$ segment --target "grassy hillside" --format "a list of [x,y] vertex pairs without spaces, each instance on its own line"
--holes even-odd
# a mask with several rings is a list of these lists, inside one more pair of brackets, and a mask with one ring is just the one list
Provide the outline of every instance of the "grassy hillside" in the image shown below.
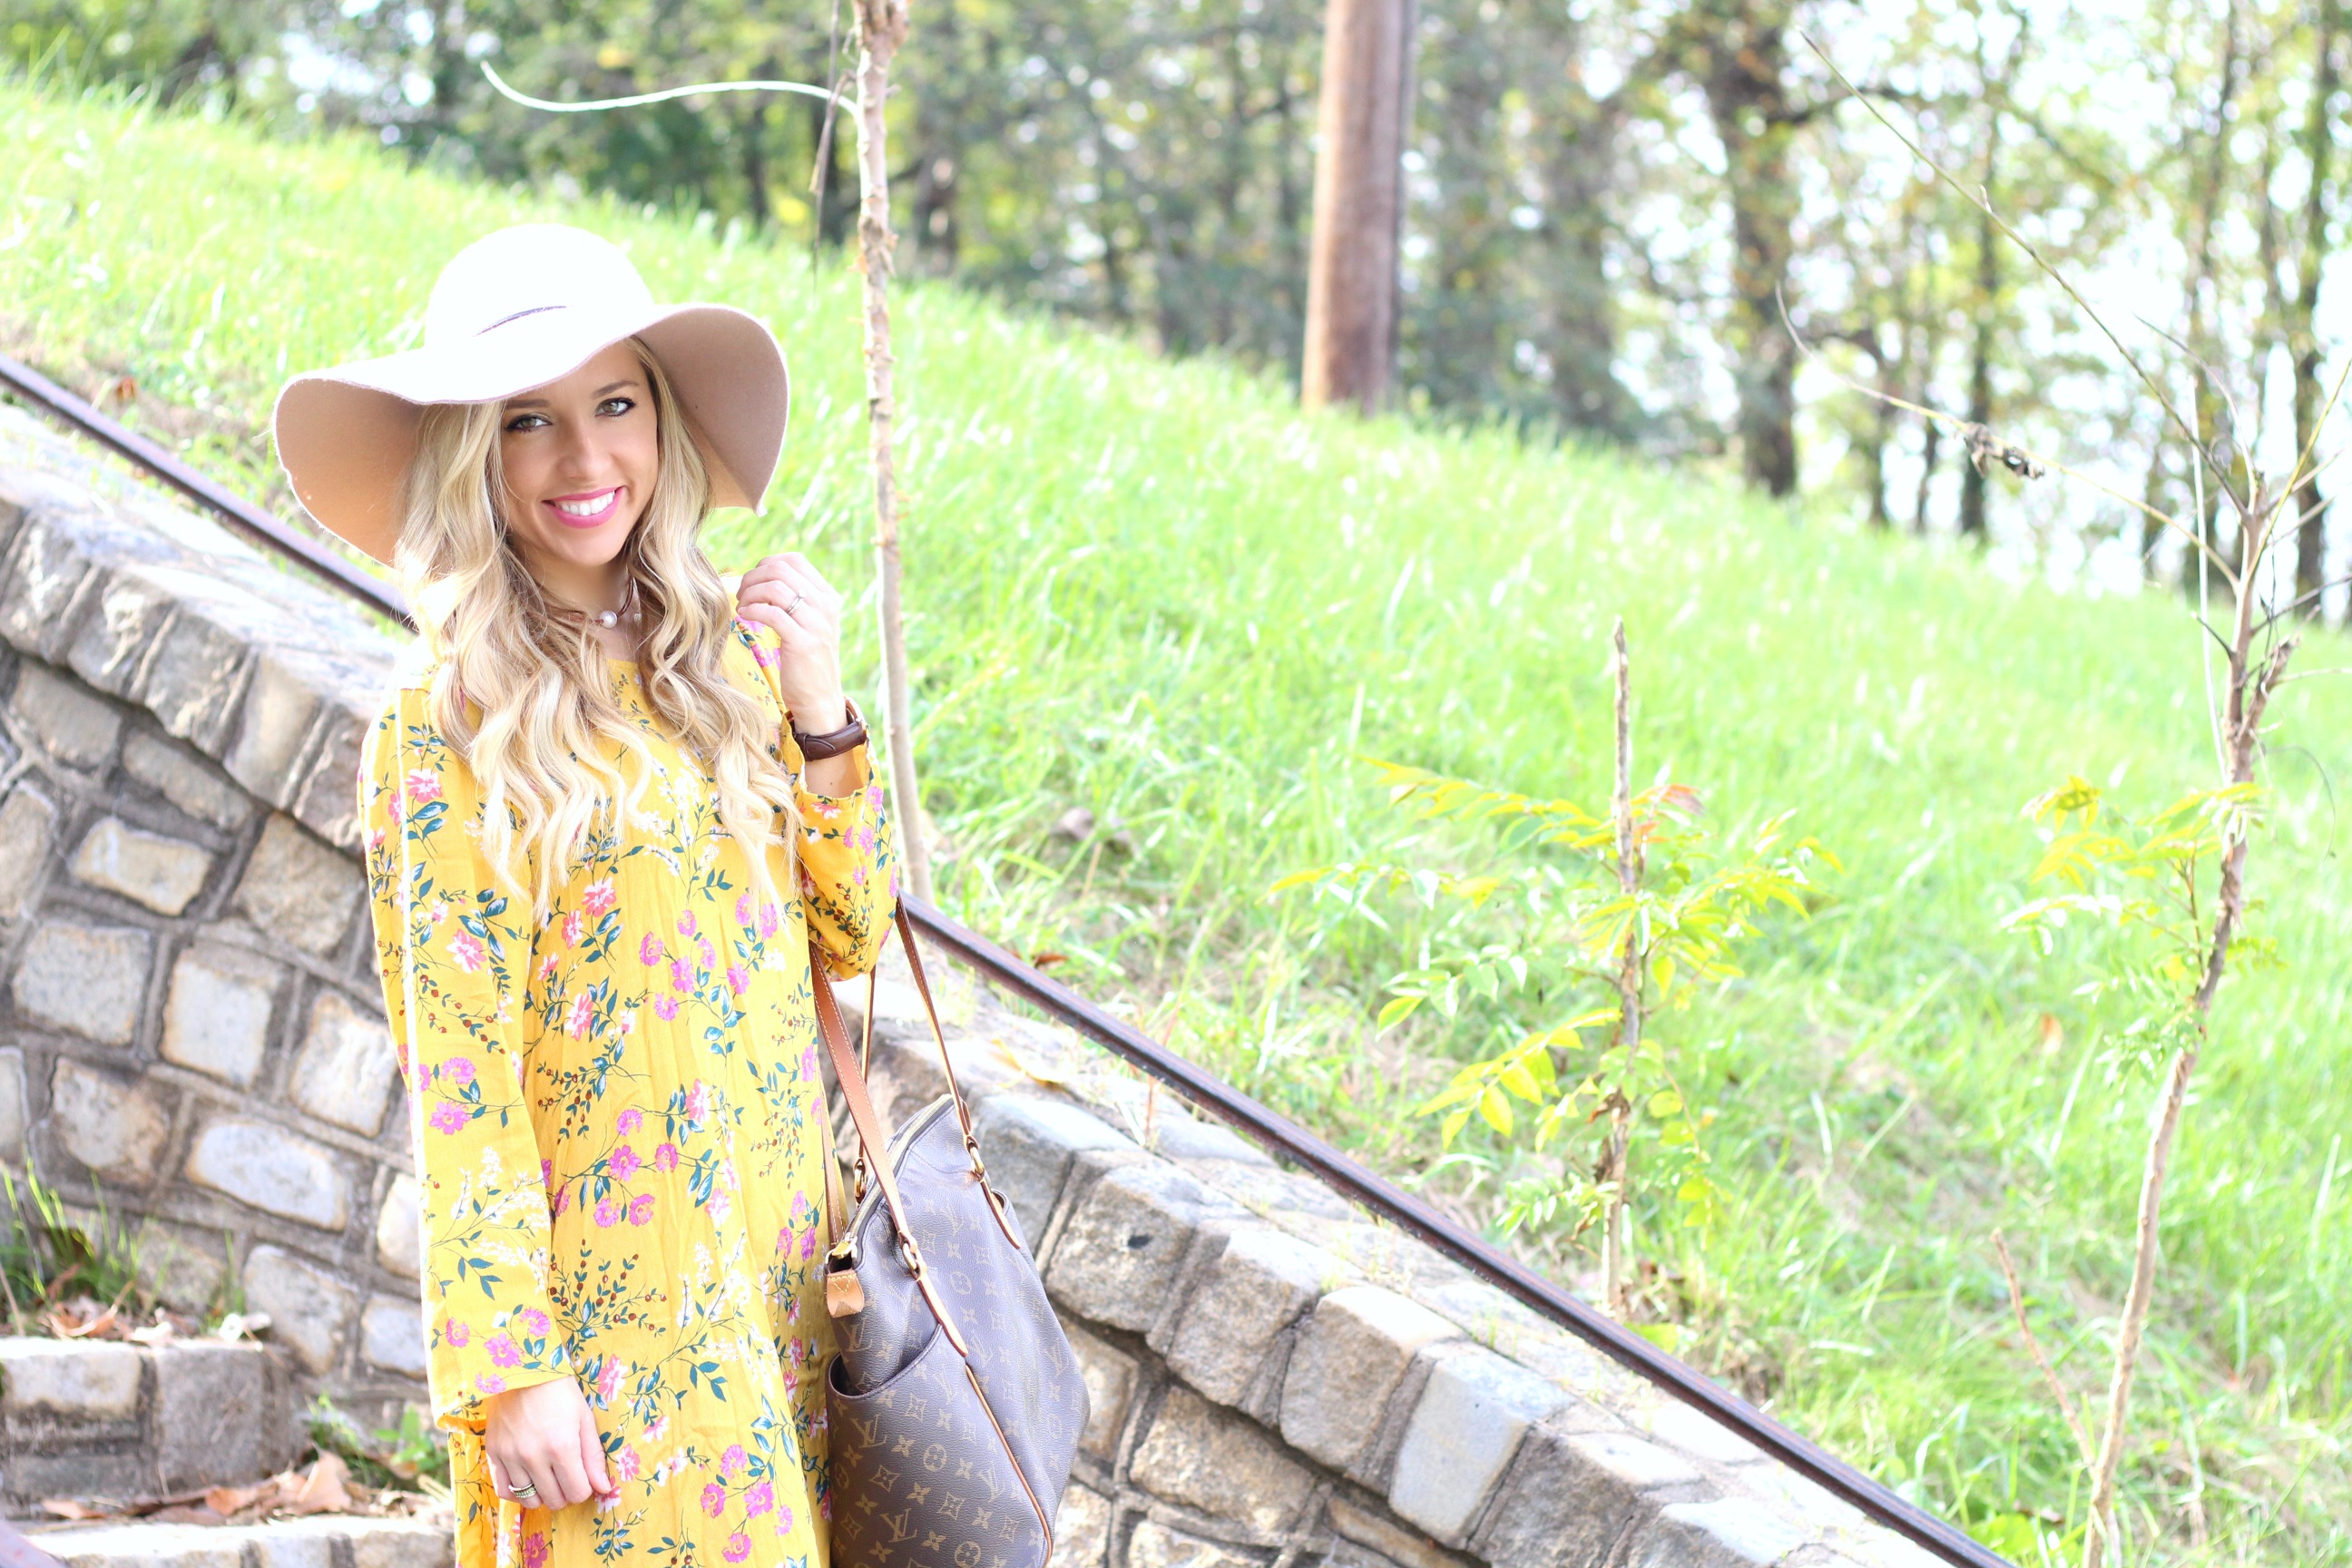
[[[2196,637],[2171,600],[2084,600],[1998,583],[1964,558],[1808,525],[1696,476],[1392,423],[1301,419],[1274,385],[1028,320],[940,287],[900,294],[911,601],[927,798],[953,847],[945,899],[959,913],[1133,1008],[1239,1082],[1403,1173],[1426,1165],[1433,1141],[1409,1109],[1476,1039],[1369,1037],[1378,985],[1411,941],[1264,891],[1295,868],[1393,851],[1407,835],[1355,759],[1367,752],[1548,794],[1607,795],[1603,637],[1622,613],[1635,648],[1641,771],[1668,766],[1733,824],[1789,805],[1845,859],[1835,900],[1684,1031],[1720,1041],[1702,1090],[1721,1110],[1713,1148],[1736,1212],[1709,1245],[1643,1231],[1691,1303],[1683,1346],[1826,1442],[2031,1561],[2079,1524],[2063,1430],[2013,1340],[1988,1237],[2006,1228],[2068,1379],[2096,1384],[2123,1281],[2147,1085],[2109,1079],[2078,986],[2086,954],[2041,963],[1994,925],[2021,900],[2037,847],[2019,805],[2072,771],[2153,807],[2210,773]],[[0,87],[0,336],[82,385],[129,375],[134,409],[251,491],[270,481],[258,429],[286,373],[411,342],[435,269],[466,238],[524,216],[579,220],[629,246],[660,295],[726,300],[766,315],[797,373],[795,427],[768,513],[717,526],[722,556],[807,547],[839,582],[867,584],[854,275],[681,220],[414,174],[366,143],[283,145],[237,127]],[[2290,966],[2231,984],[2183,1136],[2167,1215],[2165,1285],[2130,1465],[2131,1515],[2155,1562],[2300,1563],[2352,1560],[2342,1113],[2352,1034],[2352,948],[2333,781],[2352,777],[2352,694],[2312,680],[2280,703],[2275,829],[2255,847],[2254,879]],[[1431,1187],[1473,1215],[1493,1202],[1456,1167]],[[2309,667],[2352,665],[2342,639],[2323,633]],[[1077,843],[1051,830],[1076,805],[1099,825]]]

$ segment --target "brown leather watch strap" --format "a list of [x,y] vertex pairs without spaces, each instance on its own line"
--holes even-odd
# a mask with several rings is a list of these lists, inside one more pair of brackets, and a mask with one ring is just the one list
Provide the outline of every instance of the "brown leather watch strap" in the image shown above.
[[793,738],[805,762],[820,761],[845,752],[866,742],[867,731],[853,701],[844,699],[847,722],[839,729],[819,734],[805,734],[796,727],[792,728]]

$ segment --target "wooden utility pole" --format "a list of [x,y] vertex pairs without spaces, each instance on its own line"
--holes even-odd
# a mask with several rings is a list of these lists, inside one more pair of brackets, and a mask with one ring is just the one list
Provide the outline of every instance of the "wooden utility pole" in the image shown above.
[[1397,330],[1399,242],[1402,210],[1402,159],[1410,125],[1415,0],[1328,0],[1302,380],[1302,402],[1309,410],[1342,402],[1370,412],[1386,399],[1392,379]]
[[907,36],[909,21],[906,0],[856,0],[859,58],[856,68],[860,190],[859,264],[863,277],[865,365],[869,419],[869,457],[875,508],[889,761],[907,889],[928,903],[933,896],[912,742],[909,684],[902,624],[898,512],[894,452],[895,396],[887,291],[895,238],[890,222],[885,117],[891,58]]

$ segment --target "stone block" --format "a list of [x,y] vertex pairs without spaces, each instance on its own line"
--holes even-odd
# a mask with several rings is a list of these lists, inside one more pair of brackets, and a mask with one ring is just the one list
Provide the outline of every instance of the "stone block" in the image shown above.
[[27,1120],[24,1057],[20,1049],[14,1047],[0,1048],[0,1162],[17,1163],[23,1159]]
[[1063,1102],[1007,1094],[990,1097],[975,1112],[975,1130],[992,1185],[1003,1196],[1027,1238],[1041,1241],[1073,1157],[1079,1151],[1133,1148],[1132,1142],[1085,1110]]
[[255,808],[250,797],[233,784],[215,775],[196,755],[178,744],[143,731],[137,731],[125,741],[122,760],[126,771],[137,781],[158,793],[181,811],[225,830],[235,830],[249,820]]
[[137,573],[111,573],[96,587],[94,606],[84,614],[65,655],[65,664],[94,688],[116,696],[131,696],[142,658],[171,615],[174,603],[165,588]]
[[155,1376],[154,1401],[148,1430],[148,1443],[163,1492],[171,1493],[213,1485],[247,1481],[271,1472],[284,1458],[286,1420],[267,1352],[257,1345],[183,1342],[150,1352]]
[[1565,1431],[1559,1423],[1547,1423],[1530,1431],[1474,1544],[1478,1553],[1498,1568],[1576,1568],[1602,1560],[1638,1523],[1669,1501],[1704,1501],[1704,1479],[1682,1458],[1629,1433]]
[[228,1268],[226,1240],[219,1232],[186,1231],[151,1218],[142,1223],[135,1236],[137,1274],[142,1287],[166,1305],[201,1315],[218,1304]]
[[1054,1549],[1045,1568],[1105,1568],[1112,1507],[1108,1500],[1089,1489],[1074,1484],[1066,1489],[1054,1526]]
[[9,706],[22,733],[37,742],[53,758],[72,767],[93,771],[103,769],[112,760],[122,725],[121,712],[113,703],[89,690],[66,675],[37,661],[22,661]]
[[356,849],[361,842],[356,783],[369,723],[355,713],[332,709],[315,756],[306,764],[304,780],[293,791],[289,807],[294,816],[327,841],[345,849]]
[[1286,1528],[1297,1516],[1316,1487],[1314,1473],[1289,1458],[1253,1423],[1216,1409],[1185,1388],[1171,1385],[1130,1464],[1131,1482],[1156,1496],[1271,1534]]
[[1567,1394],[1511,1362],[1482,1349],[1436,1359],[1404,1430],[1388,1497],[1396,1512],[1449,1546],[1462,1546],[1481,1509],[1515,1455],[1525,1432],[1567,1403]]
[[376,1368],[416,1378],[425,1377],[427,1365],[426,1343],[420,1304],[416,1300],[380,1295],[371,1298],[362,1315],[361,1348],[362,1357]]
[[354,1568],[446,1568],[453,1562],[454,1545],[451,1531],[426,1520],[388,1519],[352,1519],[346,1527]]
[[1091,1321],[1139,1331],[1150,1330],[1163,1310],[1200,1219],[1205,1194],[1198,1184],[1170,1164],[1147,1163],[1117,1169],[1095,1183],[1056,1244],[1045,1277],[1055,1300]]
[[58,1559],[68,1568],[243,1568],[245,1540],[249,1531],[141,1521],[133,1522],[94,1525],[43,1534],[40,1547]]
[[26,1417],[45,1417],[73,1427],[100,1427],[137,1422],[139,1415],[142,1373],[140,1351],[131,1343],[26,1338],[0,1338],[0,1404],[13,1423]]
[[1767,1456],[1753,1444],[1711,1416],[1678,1400],[1669,1399],[1644,1420],[1635,1422],[1655,1441],[1679,1452],[1713,1464],[1738,1465],[1763,1462]]
[[212,855],[199,845],[136,828],[114,816],[100,819],[86,835],[68,866],[73,876],[84,884],[116,893],[168,917],[181,914],[201,891],[211,867]]
[[37,928],[23,949],[11,986],[16,1009],[37,1024],[79,1035],[101,1044],[127,1047],[135,1038],[143,1005],[152,942],[148,932],[131,928],[89,924],[75,920],[57,920]]
[[1339,1538],[1334,1542],[1331,1561],[1336,1568],[1343,1563],[1374,1568],[1381,1563],[1395,1563],[1402,1568],[1470,1568],[1470,1560],[1445,1551],[1418,1531],[1398,1524],[1385,1514],[1354,1503],[1344,1488],[1332,1493],[1326,1505],[1326,1518]]
[[[147,1495],[152,1490],[143,1456],[120,1436],[94,1451],[71,1442],[54,1442],[47,1436],[36,1437],[7,1464],[5,1493],[29,1503],[44,1498],[62,1496],[88,1499],[128,1500]],[[54,1552],[54,1543],[44,1534],[44,1547]]]
[[330,1372],[340,1359],[356,1305],[353,1292],[331,1273],[272,1245],[253,1249],[242,1271],[241,1281],[248,1307],[269,1314],[269,1339],[289,1348],[304,1369],[316,1374]]
[[247,661],[245,642],[236,633],[204,616],[184,613],[167,628],[150,660],[143,701],[166,731],[212,754],[218,754],[245,682]]
[[1169,1368],[1211,1399],[1223,1405],[1240,1406],[1266,1365],[1276,1342],[1326,1291],[1344,1282],[1345,1270],[1332,1257],[1285,1233],[1260,1226],[1236,1230],[1203,1279],[1192,1290],[1179,1318],[1167,1354]]
[[54,804],[28,784],[19,784],[0,804],[0,919],[15,920],[23,917],[35,904],[45,876],[58,826],[58,810]]
[[1134,1358],[1112,1347],[1076,1322],[1066,1321],[1062,1324],[1079,1363],[1088,1398],[1088,1421],[1080,1440],[1080,1448],[1108,1464],[1114,1460],[1118,1439],[1124,1427],[1137,1381],[1138,1367]]
[[338,948],[348,930],[364,882],[361,872],[352,863],[281,814],[268,820],[241,878],[236,896],[238,906],[262,931],[311,954],[323,956]]
[[374,1233],[377,1258],[382,1266],[397,1274],[417,1279],[421,1273],[421,1187],[414,1177],[404,1174],[394,1175],[380,1208]]
[[294,1066],[289,1093],[295,1104],[331,1122],[371,1137],[383,1126],[387,1093],[397,1070],[393,1044],[382,1012],[362,1010],[338,993],[321,990],[313,1002],[308,1030]]
[[207,1122],[195,1137],[185,1165],[189,1179],[261,1210],[331,1231],[341,1231],[349,1219],[349,1184],[331,1151],[275,1123],[236,1117],[218,1117]]
[[1809,1535],[1753,1500],[1727,1499],[1706,1502],[1666,1504],[1643,1531],[1632,1552],[1632,1568],[1769,1568],[1806,1542]]
[[184,952],[173,965],[165,1007],[161,1053],[165,1058],[244,1089],[252,1086],[262,1066],[272,1022],[275,998],[284,975],[281,967],[239,948],[200,942]]
[[1455,1326],[1409,1300],[1378,1286],[1348,1286],[1323,1298],[1303,1325],[1284,1381],[1280,1415],[1281,1432],[1293,1447],[1343,1470],[1365,1454],[1381,1427],[1386,1406],[1415,1353],[1424,1346],[1458,1335]]
[[1138,1521],[1129,1536],[1125,1555],[1125,1568],[1259,1568],[1257,1559],[1225,1543],[1178,1531],[1148,1518]]
[[348,1521],[330,1515],[277,1521],[247,1531],[247,1538],[253,1548],[257,1568],[335,1568],[335,1547],[344,1537]]
[[254,649],[254,665],[239,712],[236,734],[222,760],[229,775],[268,804],[282,807],[290,804],[298,780],[294,771],[321,704],[316,678],[304,668],[300,652],[261,646]]
[[170,1115],[163,1104],[142,1084],[127,1082],[63,1056],[53,1065],[47,1124],[65,1151],[92,1173],[112,1182],[137,1185],[155,1174],[170,1129]]
[[1266,1166],[1276,1163],[1268,1154],[1225,1124],[1181,1114],[1165,1113],[1154,1121],[1153,1152],[1176,1160],[1214,1159]]
[[15,647],[41,658],[51,652],[66,628],[68,614],[89,571],[88,557],[69,525],[63,526],[44,510],[27,516],[19,527],[14,552],[0,578],[0,635]]

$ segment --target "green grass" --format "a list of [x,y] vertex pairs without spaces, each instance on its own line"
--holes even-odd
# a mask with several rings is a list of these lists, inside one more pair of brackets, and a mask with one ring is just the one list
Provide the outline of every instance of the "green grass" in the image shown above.
[[[1276,386],[1202,360],[1176,365],[936,286],[898,294],[912,640],[927,800],[956,849],[942,881],[952,911],[1123,1003],[1239,1083],[1403,1174],[1426,1166],[1433,1140],[1409,1107],[1479,1039],[1369,1037],[1378,985],[1410,941],[1263,890],[1290,870],[1395,851],[1407,834],[1353,759],[1367,752],[1549,794],[1606,795],[1605,630],[1622,613],[1634,646],[1641,773],[1669,766],[1730,823],[1789,805],[1846,860],[1836,900],[1810,925],[1774,936],[1738,987],[1673,1026],[1708,1053],[1715,1154],[1737,1214],[1708,1245],[1642,1232],[1692,1305],[1685,1348],[1836,1449],[2032,1560],[2038,1513],[2053,1543],[2080,1524],[2066,1438],[2011,1328],[1988,1238],[2004,1226],[2027,1274],[2043,1333],[2078,1391],[2098,1384],[2126,1268],[2147,1085],[2107,1082],[2077,986],[2085,956],[2042,964],[1997,931],[2038,850],[2019,805],[2073,770],[2150,806],[2206,778],[2197,640],[2171,599],[2085,599],[1998,583],[1969,559],[1808,523],[1699,476],[1612,455],[1527,450],[1498,435],[1299,417]],[[798,545],[844,584],[868,585],[855,275],[682,220],[415,174],[363,142],[283,144],[240,127],[0,87],[11,156],[0,181],[0,324],[26,353],[70,375],[135,377],[145,413],[248,490],[269,477],[257,430],[285,373],[407,343],[436,268],[467,237],[517,217],[572,216],[625,243],[665,298],[719,298],[766,314],[797,370],[795,426],[769,514],[717,525],[722,557]],[[2313,680],[2280,703],[2275,828],[2255,847],[2253,877],[2291,968],[2231,984],[2186,1124],[2166,1214],[2163,1288],[2129,1463],[2129,1516],[2155,1563],[2352,1562],[2345,1222],[2340,1068],[2352,1046],[2352,955],[2333,782],[2352,776],[2352,697]],[[1492,1197],[1446,1173],[1430,1188],[1473,1217]],[[1099,825],[1076,844],[1050,831],[1076,805]],[[2352,665],[2341,637],[2319,635],[2309,666]]]

